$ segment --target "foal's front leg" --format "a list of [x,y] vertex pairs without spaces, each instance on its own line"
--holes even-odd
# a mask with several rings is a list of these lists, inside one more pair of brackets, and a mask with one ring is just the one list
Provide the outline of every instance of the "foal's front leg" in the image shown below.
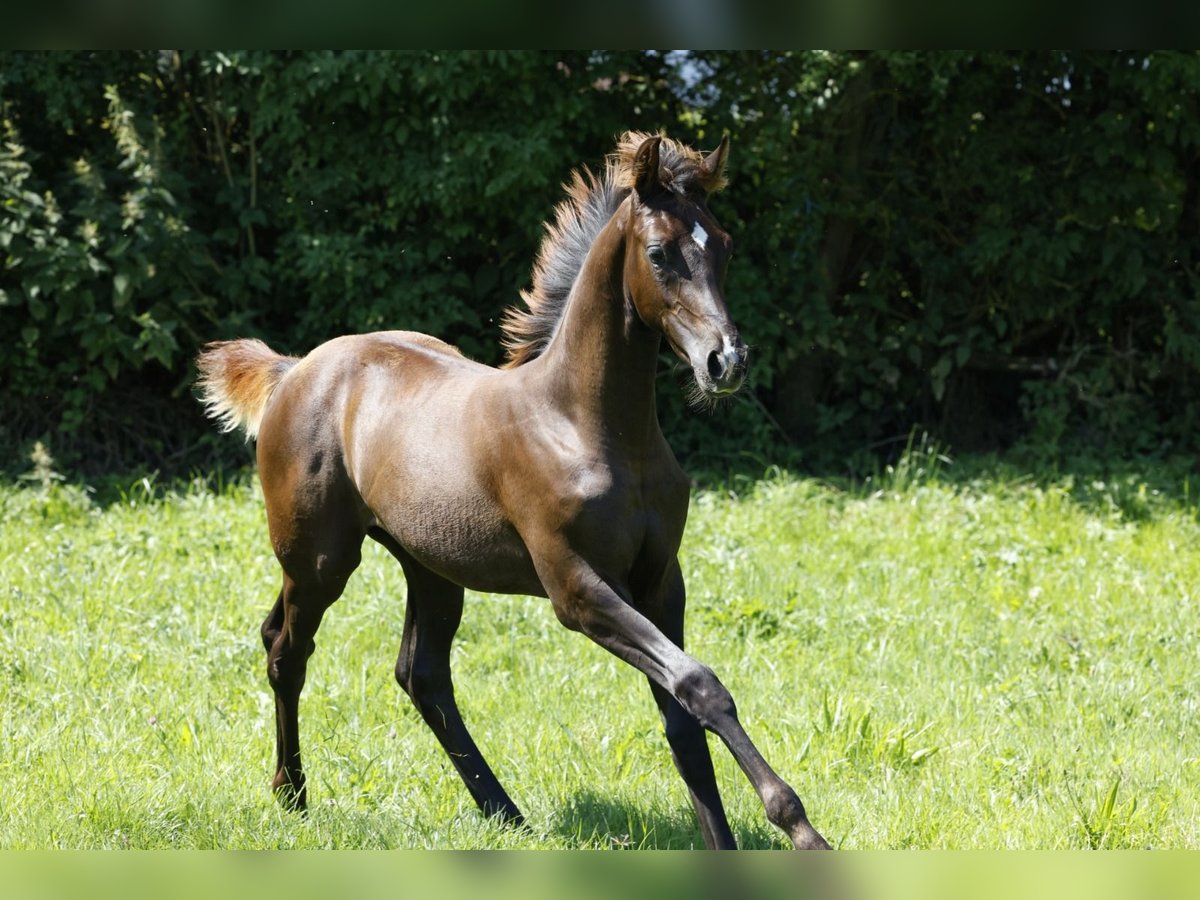
[[731,696],[709,667],[704,666],[669,640],[656,626],[621,597],[594,572],[575,559],[575,564],[560,571],[540,571],[560,620],[643,672],[652,682],[666,691],[693,718],[722,739],[759,795],[769,820],[785,832],[797,849],[830,849],[827,841],[810,825],[803,805],[795,791],[772,770],[742,728]]

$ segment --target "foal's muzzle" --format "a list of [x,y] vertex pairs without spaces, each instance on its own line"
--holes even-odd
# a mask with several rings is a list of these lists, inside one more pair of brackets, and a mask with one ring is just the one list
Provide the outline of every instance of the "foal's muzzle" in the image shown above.
[[711,381],[711,393],[718,395],[725,395],[734,393],[741,387],[747,371],[748,347],[738,338],[731,344],[726,340],[720,349],[712,351],[707,358],[707,373]]

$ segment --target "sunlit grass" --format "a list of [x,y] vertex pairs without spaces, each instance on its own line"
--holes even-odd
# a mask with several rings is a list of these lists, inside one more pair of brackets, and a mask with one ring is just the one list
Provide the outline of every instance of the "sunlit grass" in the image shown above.
[[[695,496],[682,558],[689,585],[689,650],[715,668],[737,700],[743,723],[775,768],[797,787],[817,828],[842,847],[1200,847],[1200,745],[1195,738],[1200,696],[1200,525],[1191,489],[1149,489],[1161,479],[1029,478],[977,465],[977,478],[915,451],[871,482],[848,486],[785,475]],[[257,488],[241,484],[164,489],[138,482],[109,503],[61,483],[0,488],[0,847],[689,847],[701,841],[642,676],[558,624],[544,600],[471,594],[453,655],[463,714],[500,779],[529,818],[529,831],[510,831],[482,819],[433,738],[391,677],[403,619],[403,574],[372,544],[346,595],[325,617],[302,705],[302,729],[313,809],[306,819],[278,810],[267,787],[274,753],[271,703],[257,629],[278,588]],[[715,739],[713,753],[735,831],[744,847],[783,846],[740,771]]]

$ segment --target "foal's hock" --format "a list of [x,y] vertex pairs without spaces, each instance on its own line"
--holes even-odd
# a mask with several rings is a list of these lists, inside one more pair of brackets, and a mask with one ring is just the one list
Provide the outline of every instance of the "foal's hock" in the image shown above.
[[723,183],[728,141],[706,156],[660,136],[627,132],[599,175],[575,173],[540,249],[523,308],[510,310],[503,323],[509,361],[499,369],[473,362],[433,336],[396,331],[336,338],[298,359],[277,354],[256,340],[211,343],[198,359],[203,402],[222,426],[257,437],[257,457],[273,547],[283,572],[282,588],[261,629],[276,706],[277,762],[273,786],[288,805],[302,809],[307,799],[299,744],[298,703],[323,612],[340,597],[368,535],[394,554],[406,574],[408,598],[396,677],[437,737],[483,813],[519,823],[523,816],[486,763],[457,709],[451,680],[450,646],[461,617],[464,589],[548,596],[558,618],[647,675],[677,767],[688,788],[707,847],[735,848],[715,779],[704,728],[718,734],[758,792],[768,817],[800,848],[828,847],[809,823],[798,795],[768,765],[739,723],[733,700],[714,673],[682,650],[685,591],[677,556],[687,511],[689,485],[662,435],[654,407],[655,368],[662,339],[692,369],[698,396],[711,399],[738,390],[746,373],[747,350],[727,312],[722,287],[732,241],[712,216],[706,201]]

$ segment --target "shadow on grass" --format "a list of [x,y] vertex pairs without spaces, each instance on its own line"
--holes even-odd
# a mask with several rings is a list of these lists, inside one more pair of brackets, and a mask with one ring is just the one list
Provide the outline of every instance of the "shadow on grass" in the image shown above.
[[933,448],[914,447],[909,453],[859,483],[863,487],[874,485],[886,489],[902,473],[902,488],[932,483],[962,490],[1001,495],[1031,488],[1046,491],[1062,491],[1077,508],[1092,517],[1145,524],[1165,515],[1180,514],[1195,517],[1200,513],[1200,471],[1191,457],[1098,458],[1082,457],[1068,464],[1025,458],[1016,453],[1007,456],[975,455],[954,458]]
[[1082,455],[1067,461],[1042,459],[1020,452],[957,455],[925,436],[913,436],[897,450],[835,463],[809,464],[795,454],[774,461],[753,453],[707,459],[699,468],[687,468],[695,488],[736,497],[750,495],[761,481],[782,478],[806,478],[853,497],[866,497],[881,492],[903,494],[926,485],[1002,495],[1032,488],[1063,491],[1076,506],[1092,517],[1146,524],[1164,515],[1177,514],[1200,518],[1200,468],[1192,455],[1148,456],[1128,458]]
[[[704,841],[691,806],[681,806],[669,814],[597,794],[591,791],[581,791],[570,797],[562,810],[553,819],[550,831],[572,844],[620,849],[704,849]],[[781,836],[764,821],[763,825],[734,831],[739,847],[743,849],[770,849],[781,847]]]
[[39,477],[22,476],[9,483],[15,490],[6,493],[7,504],[13,509],[20,508],[49,524],[72,521],[84,517],[91,511],[105,511],[114,507],[151,506],[173,497],[200,495],[221,495],[241,493],[254,487],[258,478],[252,468],[196,473],[189,478],[162,479],[154,472],[115,473],[81,482],[67,479],[52,471],[39,473]]

